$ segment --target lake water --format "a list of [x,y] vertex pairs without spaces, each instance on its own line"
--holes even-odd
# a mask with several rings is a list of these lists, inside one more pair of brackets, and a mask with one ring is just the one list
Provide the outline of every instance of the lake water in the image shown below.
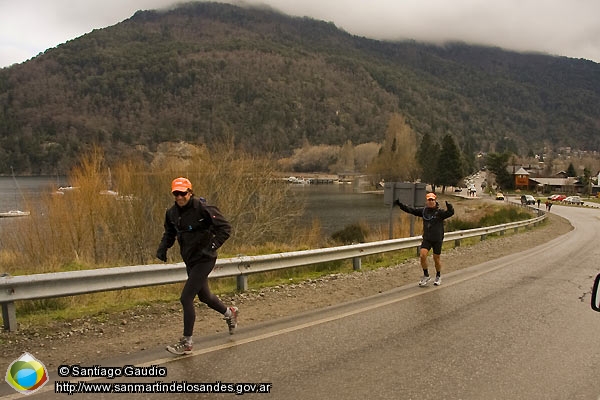
[[[319,219],[323,233],[329,236],[334,232],[354,223],[365,222],[371,226],[387,225],[389,220],[389,207],[383,205],[383,194],[365,193],[356,192],[352,184],[323,184],[317,185],[307,184],[305,185],[293,185],[292,191],[306,200],[306,208],[302,221],[310,228],[314,219]],[[0,177],[0,212],[16,209],[24,210],[24,198],[31,199],[54,187],[68,185],[66,177],[46,177]],[[18,220],[18,218],[0,218],[0,230],[11,220]]]
[[383,193],[363,193],[355,190],[352,184],[332,184],[310,185],[295,185],[293,191],[306,199],[306,209],[303,219],[309,227],[315,217],[320,220],[323,233],[329,235],[336,231],[340,230],[351,224],[364,222],[371,226],[387,225],[389,221],[389,206],[385,206],[383,202]]
[[38,196],[43,192],[48,190],[53,186],[62,186],[66,185],[66,177],[17,177],[13,179],[12,177],[0,177],[0,212],[3,212],[14,209],[22,209],[24,205],[23,198],[28,198]]
[[[12,210],[32,211],[25,209],[25,198],[28,202],[39,197],[41,193],[46,192],[53,187],[62,186],[66,185],[66,177],[19,177],[13,178],[4,176],[0,178],[0,212],[4,212]],[[0,218],[0,232],[11,224],[18,223],[23,218]]]

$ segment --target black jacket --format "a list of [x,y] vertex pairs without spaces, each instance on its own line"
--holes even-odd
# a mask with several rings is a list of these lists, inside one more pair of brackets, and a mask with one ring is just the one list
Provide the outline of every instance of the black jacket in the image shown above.
[[454,215],[454,208],[450,203],[446,202],[447,210],[441,210],[436,202],[436,208],[429,208],[425,207],[413,208],[396,201],[396,204],[404,211],[419,217],[423,218],[423,239],[433,242],[443,241],[444,235],[444,220]]
[[168,249],[178,240],[182,259],[188,266],[202,259],[218,257],[216,251],[231,235],[231,226],[221,213],[217,207],[208,205],[198,198],[193,196],[185,206],[180,208],[176,203],[166,211],[164,226],[164,233],[158,251]]

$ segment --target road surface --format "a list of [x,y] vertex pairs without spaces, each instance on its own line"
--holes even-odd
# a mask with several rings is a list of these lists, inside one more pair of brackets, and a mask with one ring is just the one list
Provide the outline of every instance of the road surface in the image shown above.
[[[542,399],[600,399],[600,353],[599,349],[600,315],[590,309],[590,291],[600,258],[600,211],[586,208],[556,207],[551,210],[571,220],[576,229],[542,246],[445,275],[443,286],[422,288],[412,284],[376,296],[239,331],[235,336],[215,335],[196,342],[193,356],[173,358],[164,352],[150,352],[145,359],[114,360],[101,366],[122,366],[134,363],[145,371],[153,364],[165,369],[167,376],[85,380],[85,384],[111,384],[110,390],[131,389],[121,384],[147,383],[147,390],[158,380],[174,390],[178,385],[194,390],[219,383],[220,389],[268,389],[271,394],[244,394],[254,399]],[[188,398],[233,398],[234,394],[189,395],[164,393],[160,395],[136,394],[135,398],[181,399]],[[27,399],[65,399],[67,394],[54,394],[55,385],[49,384]],[[72,398],[99,399],[131,398],[131,394],[76,394]],[[57,371],[50,371],[52,380],[58,380]],[[5,398],[22,398],[19,393]]]

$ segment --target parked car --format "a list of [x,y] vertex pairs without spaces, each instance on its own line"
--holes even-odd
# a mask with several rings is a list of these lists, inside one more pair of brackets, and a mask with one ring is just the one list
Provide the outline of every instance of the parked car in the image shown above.
[[520,199],[521,200],[521,204],[526,205],[535,205],[536,203],[536,199],[531,195],[522,195]]
[[565,199],[566,197],[565,195],[557,194],[553,195],[551,195],[548,199],[552,201],[561,201]]
[[572,204],[583,205],[583,200],[579,197],[581,196],[570,196],[568,197],[567,197],[563,200],[565,203]]
[[503,200],[505,199],[503,193],[499,192],[497,193],[496,194],[496,200]]

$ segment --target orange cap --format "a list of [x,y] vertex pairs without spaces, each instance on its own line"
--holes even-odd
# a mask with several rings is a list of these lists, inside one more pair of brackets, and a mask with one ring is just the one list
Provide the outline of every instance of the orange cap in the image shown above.
[[435,200],[437,198],[435,194],[436,193],[429,193],[426,195],[426,199],[433,199]]
[[192,185],[190,181],[186,178],[181,177],[174,179],[171,186],[172,188],[172,192],[179,191],[185,192],[189,190],[192,190]]

